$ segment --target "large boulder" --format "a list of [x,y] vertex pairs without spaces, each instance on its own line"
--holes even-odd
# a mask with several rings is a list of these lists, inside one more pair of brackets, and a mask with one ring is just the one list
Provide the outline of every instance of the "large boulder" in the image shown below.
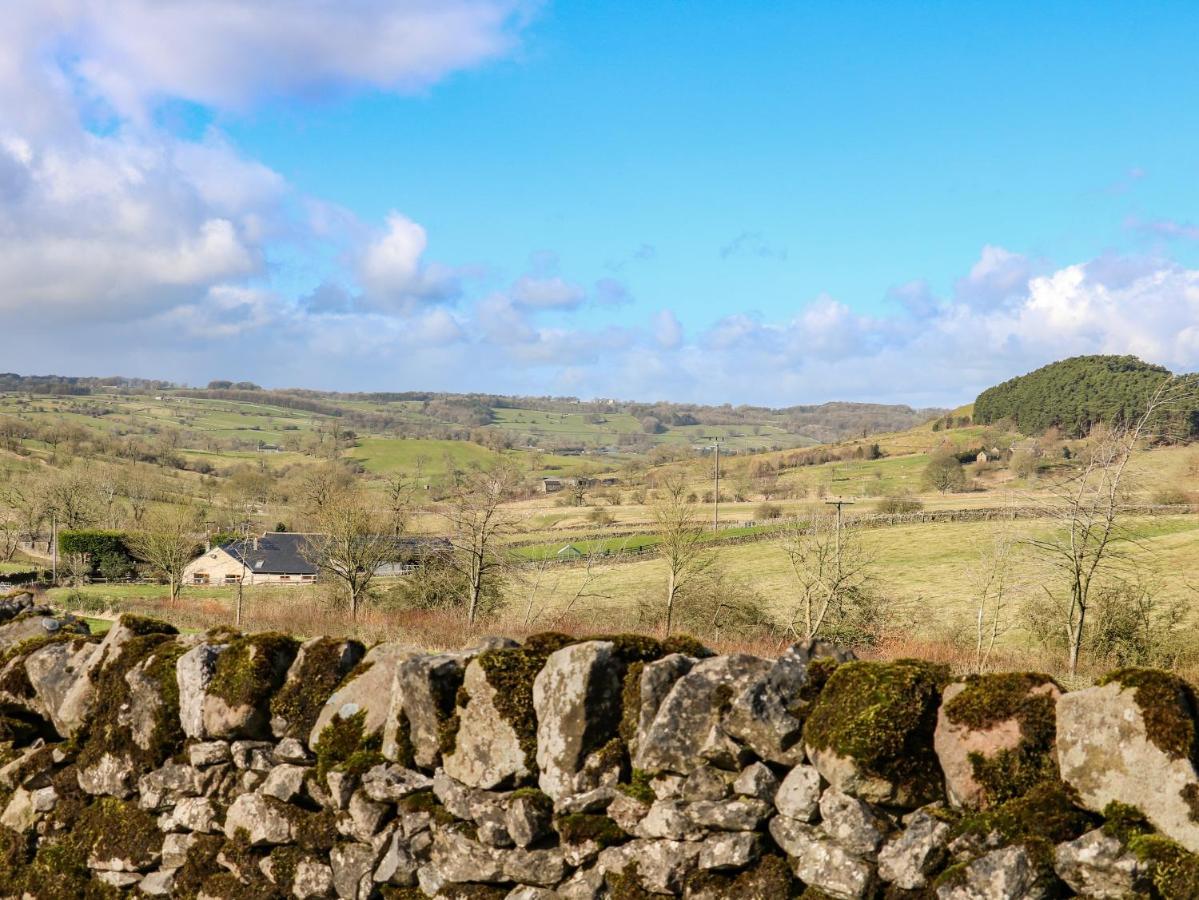
[[203,741],[208,737],[204,727],[204,703],[209,685],[215,672],[217,660],[227,645],[202,641],[182,655],[177,663],[176,672],[180,711],[180,723],[187,738]]
[[404,660],[397,666],[383,736],[383,754],[387,759],[427,769],[433,769],[441,760],[441,739],[453,716],[458,689],[462,686],[466,666],[473,654],[465,652],[413,656]]
[[[736,768],[748,761],[742,758],[744,750],[724,731],[722,720],[731,707],[731,702],[751,684],[765,676],[773,666],[769,661],[748,655],[737,654],[701,660],[675,680],[657,708],[647,729],[639,730],[634,766],[649,772],[670,772],[685,774],[708,762],[724,768]],[[642,678],[643,690],[646,676],[662,663],[646,666]],[[646,700],[643,693],[643,711]]]
[[567,646],[551,654],[533,682],[533,700],[537,718],[537,759],[540,789],[555,800],[572,793],[575,778],[588,752],[599,747],[615,733],[621,714],[622,668],[615,657],[615,645],[608,641],[590,641]]
[[357,640],[326,637],[309,639],[301,645],[288,671],[283,685],[270,702],[270,727],[275,738],[307,739],[323,706],[341,682],[363,658],[365,647]]
[[808,757],[833,788],[866,801],[911,809],[940,798],[945,790],[932,743],[941,689],[949,677],[946,667],[914,660],[902,660],[888,663],[855,661],[842,664],[833,672],[804,724],[804,741]]
[[954,805],[977,809],[1021,794],[1037,782],[1057,778],[1055,747],[1055,704],[1062,691],[1048,676],[1029,673],[1005,673],[972,677],[964,682],[950,683],[943,692],[934,738],[934,747],[945,778],[947,797]]
[[298,642],[290,636],[272,632],[237,637],[215,658],[215,665],[203,696],[202,709],[203,736],[224,739],[262,739],[271,737],[269,704],[271,698],[282,684],[297,652]]
[[490,789],[512,780],[524,780],[532,773],[534,766],[526,749],[529,745],[496,703],[503,703],[496,689],[488,680],[487,673],[479,659],[475,659],[466,667],[463,688],[467,704],[458,708],[459,724],[452,751],[443,757],[444,770],[453,778],[472,787]]
[[69,738],[80,730],[89,716],[95,699],[95,680],[90,676],[102,658],[101,646],[85,638],[70,641],[51,643],[29,654],[25,660],[26,673],[41,708],[50,719],[59,735]]
[[453,748],[443,756],[443,767],[450,776],[472,787],[493,788],[505,783],[525,782],[536,770],[537,721],[533,695],[535,679],[550,655],[572,642],[563,635],[534,635],[522,647],[490,649],[478,654],[467,666],[456,710],[458,729],[447,733],[446,748]]
[[1196,732],[1196,699],[1190,687],[1178,677],[1155,670],[1131,669],[1116,671],[1095,687],[1063,694],[1057,701],[1057,753],[1062,779],[1075,790],[1080,806],[1098,813],[1113,801],[1137,807],[1158,830],[1193,852],[1199,851],[1199,774],[1195,762],[1199,749]]
[[308,736],[308,746],[314,750],[321,734],[335,718],[346,720],[360,713],[364,713],[362,729],[364,734],[381,734],[391,702],[391,694],[397,666],[417,653],[409,646],[396,643],[384,643],[371,648],[354,670],[333,692],[324,703]]
[[756,753],[760,758],[783,765],[791,766],[803,761],[802,730],[804,719],[837,662],[853,658],[852,653],[837,651],[821,641],[791,645],[774,663],[768,672],[748,685],[734,701],[723,721],[724,730]]

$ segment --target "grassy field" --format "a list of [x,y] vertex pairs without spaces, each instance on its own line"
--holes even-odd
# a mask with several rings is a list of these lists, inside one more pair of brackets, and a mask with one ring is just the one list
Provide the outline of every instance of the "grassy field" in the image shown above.
[[[1001,535],[1018,539],[1045,532],[1045,524],[1016,521],[911,525],[865,531],[862,540],[875,559],[877,586],[909,620],[933,634],[955,633],[969,626],[975,612],[976,580],[980,562]],[[1161,596],[1188,601],[1197,600],[1196,588],[1199,584],[1199,516],[1176,516],[1137,520],[1132,533],[1137,543],[1127,545],[1130,570],[1159,575]],[[720,566],[759,595],[775,621],[786,621],[796,591],[788,559],[779,541],[761,541],[720,547],[715,555]],[[652,556],[641,561],[592,565],[589,591],[597,596],[592,609],[599,618],[618,618],[621,607],[656,598],[665,585],[665,563]],[[549,612],[573,596],[589,573],[583,566],[561,566],[552,595],[548,591],[540,601]],[[1025,580],[1021,595],[1025,602],[1041,590],[1037,583],[1046,579],[1043,565],[1029,551],[1019,554],[1016,574]],[[1006,641],[1015,646],[1025,640],[1015,608]]]

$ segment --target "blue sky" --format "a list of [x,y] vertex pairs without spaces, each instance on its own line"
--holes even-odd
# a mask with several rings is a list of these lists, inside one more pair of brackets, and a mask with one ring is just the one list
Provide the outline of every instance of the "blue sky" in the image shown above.
[[[7,222],[30,246],[0,271],[15,325],[0,347],[22,369],[153,375],[201,382],[218,376],[343,389],[457,389],[775,403],[852,399],[929,403],[963,402],[992,382],[1072,352],[1134,352],[1176,368],[1199,368],[1199,200],[1194,3],[523,3],[518,0],[181,2],[129,1],[115,17],[96,0],[64,0],[61,16],[18,15],[19,71],[0,76],[0,110],[21,102],[26,112],[0,114],[12,161]],[[64,159],[76,172],[111,171],[120,191],[61,183]]]

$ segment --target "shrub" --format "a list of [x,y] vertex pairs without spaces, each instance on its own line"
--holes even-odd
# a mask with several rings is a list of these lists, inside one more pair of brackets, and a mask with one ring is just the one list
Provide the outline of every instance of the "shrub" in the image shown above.
[[1152,503],[1156,505],[1189,505],[1193,500],[1192,495],[1183,489],[1176,487],[1168,487],[1159,489],[1152,494]]
[[883,514],[904,514],[917,512],[923,509],[924,505],[922,501],[908,497],[885,497],[876,502],[876,511]]
[[781,506],[777,504],[767,502],[763,502],[756,507],[755,512],[755,518],[761,520],[771,520],[781,518],[783,510]]

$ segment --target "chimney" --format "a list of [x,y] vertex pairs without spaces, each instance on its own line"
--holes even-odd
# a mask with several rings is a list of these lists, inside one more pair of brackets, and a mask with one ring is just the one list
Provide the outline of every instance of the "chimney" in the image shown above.
[[259,539],[256,534],[253,539],[253,549],[256,553],[259,548]]

